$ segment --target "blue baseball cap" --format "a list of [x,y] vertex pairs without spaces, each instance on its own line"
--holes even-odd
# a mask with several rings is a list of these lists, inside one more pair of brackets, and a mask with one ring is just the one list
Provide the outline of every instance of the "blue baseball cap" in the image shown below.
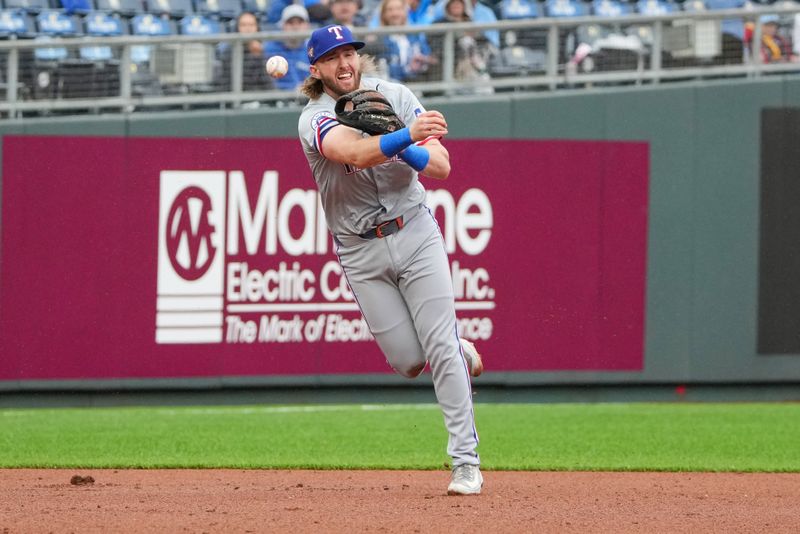
[[351,45],[357,50],[364,47],[365,43],[354,39],[351,30],[345,26],[341,25],[329,25],[318,29],[313,32],[307,44],[307,51],[309,63],[314,64],[321,57],[332,50],[339,47],[347,45]]

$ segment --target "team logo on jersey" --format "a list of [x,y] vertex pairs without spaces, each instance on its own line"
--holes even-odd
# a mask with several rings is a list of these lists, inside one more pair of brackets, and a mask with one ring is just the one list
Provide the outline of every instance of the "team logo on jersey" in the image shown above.
[[420,108],[415,108],[414,111],[415,116],[419,116],[422,112],[422,109]]
[[328,111],[321,111],[312,116],[311,121],[311,125],[313,130],[317,130],[324,121],[330,119],[335,119],[335,115]]

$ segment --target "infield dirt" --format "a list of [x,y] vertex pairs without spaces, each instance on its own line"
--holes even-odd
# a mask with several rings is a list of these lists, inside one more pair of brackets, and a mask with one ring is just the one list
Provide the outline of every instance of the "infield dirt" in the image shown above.
[[484,472],[485,483],[483,495],[470,497],[447,497],[448,471],[164,470],[18,469],[0,471],[0,534],[51,532],[132,532],[400,532],[441,533],[464,532],[726,532],[797,532],[800,527],[800,474],[535,472]]

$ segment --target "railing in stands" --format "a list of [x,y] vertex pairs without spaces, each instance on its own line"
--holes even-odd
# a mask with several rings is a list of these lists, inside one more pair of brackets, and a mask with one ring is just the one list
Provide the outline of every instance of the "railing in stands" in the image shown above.
[[[789,46],[793,23],[800,22],[800,5],[793,3],[744,9],[688,11],[651,15],[598,16],[515,20],[488,24],[450,23],[426,26],[355,29],[355,34],[369,41],[380,75],[393,74],[391,59],[382,55],[382,42],[392,34],[425,34],[431,60],[405,83],[425,96],[447,96],[514,91],[535,91],[626,84],[652,84],[707,77],[754,77],[800,71],[800,66]],[[0,41],[0,114],[11,117],[58,113],[121,112],[167,108],[278,106],[302,105],[300,93],[252,83],[245,69],[246,43],[254,38],[266,42],[290,38],[305,39],[310,33],[263,32],[256,34],[217,34],[201,36],[137,36],[36,39],[9,39]],[[773,37],[774,25],[765,31],[765,25],[778,17],[778,36]],[[757,53],[751,53],[749,43],[762,43]],[[494,30],[495,45],[484,37]],[[253,68],[263,68],[263,61],[258,57]],[[733,21],[734,34],[726,33]]]

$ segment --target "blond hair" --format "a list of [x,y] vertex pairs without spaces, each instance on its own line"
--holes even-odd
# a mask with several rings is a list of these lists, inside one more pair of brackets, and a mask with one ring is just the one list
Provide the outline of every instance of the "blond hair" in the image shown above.
[[[324,86],[322,80],[309,75],[304,81],[300,89],[301,93],[310,99],[314,100],[320,97],[324,91]],[[375,60],[371,55],[365,54],[359,56],[359,70],[361,74],[372,74],[377,72],[377,66]]]
[[[386,17],[386,11],[390,2],[395,0],[382,0],[380,4],[379,11],[380,16],[379,17],[381,26],[387,26]],[[407,9],[408,6],[408,0],[399,0]],[[408,22],[408,18],[406,13],[405,22],[406,23]]]

